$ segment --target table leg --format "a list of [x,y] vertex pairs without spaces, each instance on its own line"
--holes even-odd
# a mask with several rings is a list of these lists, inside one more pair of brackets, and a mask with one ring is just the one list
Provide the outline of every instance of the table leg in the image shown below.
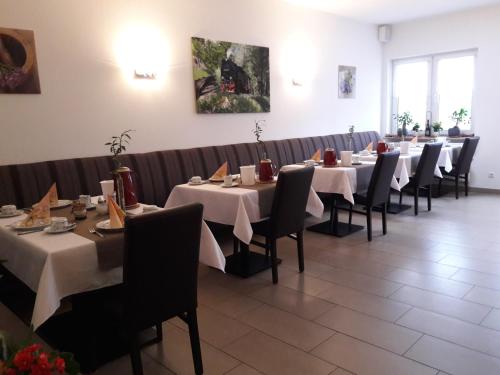
[[329,220],[312,226],[307,228],[308,230],[337,237],[344,237],[350,234],[364,229],[363,226],[353,224],[349,225],[348,223],[340,222],[338,217],[337,198],[335,194],[330,194],[330,216]]

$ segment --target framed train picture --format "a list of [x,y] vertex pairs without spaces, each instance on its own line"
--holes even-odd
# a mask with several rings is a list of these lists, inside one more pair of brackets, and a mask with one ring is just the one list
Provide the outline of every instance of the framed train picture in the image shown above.
[[6,28],[0,27],[0,93],[15,94],[40,94],[40,87],[34,37],[34,32],[29,30],[25,30]]
[[270,112],[270,85],[269,48],[193,37],[192,42],[193,72],[196,101],[196,108],[198,113],[247,113]]

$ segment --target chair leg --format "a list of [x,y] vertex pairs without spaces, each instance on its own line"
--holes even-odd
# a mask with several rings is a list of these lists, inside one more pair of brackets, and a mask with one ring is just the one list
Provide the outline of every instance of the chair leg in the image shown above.
[[431,211],[431,206],[432,190],[432,185],[429,185],[428,188],[427,195],[427,199],[428,211]]
[[372,241],[372,207],[367,207],[366,213],[367,221],[367,231],[368,241]]
[[239,239],[235,236],[233,234],[233,254],[236,255],[239,251]]
[[303,241],[303,231],[301,231],[296,233],[297,237],[297,247],[298,253],[299,271],[301,274],[304,270],[304,260]]
[[382,209],[382,218],[383,234],[385,235],[387,232],[387,205],[388,204],[384,203]]
[[156,326],[157,336],[157,342],[161,342],[163,339],[162,323],[158,323]]
[[349,232],[351,231],[352,223],[353,206],[352,204],[349,204],[349,219],[348,223],[349,227]]
[[188,312],[187,316],[191,346],[193,361],[194,362],[195,374],[198,375],[203,374],[203,365],[202,360],[200,343],[198,327],[196,308],[194,311]]
[[270,252],[270,248],[271,244],[269,239],[267,236],[265,239],[265,252],[266,258],[269,258]]
[[469,178],[469,174],[467,173],[465,173],[465,196],[468,196],[469,180],[468,182]]
[[402,205],[403,193],[402,189],[400,190],[399,199],[399,206],[400,206]]
[[455,178],[455,191],[456,199],[459,199],[459,177],[457,173],[457,176]]
[[414,196],[414,212],[415,216],[418,215],[418,209],[419,193],[419,189],[416,185],[415,187]]
[[130,353],[132,368],[133,375],[143,375],[143,370],[141,356],[140,348],[138,338],[138,333],[133,333],[130,342]]
[[272,278],[273,284],[277,284],[278,282],[278,274],[277,253],[277,243],[276,239],[272,239],[270,248],[271,252],[272,273]]
[[438,194],[439,198],[441,196],[442,184],[443,178],[439,178],[438,185]]

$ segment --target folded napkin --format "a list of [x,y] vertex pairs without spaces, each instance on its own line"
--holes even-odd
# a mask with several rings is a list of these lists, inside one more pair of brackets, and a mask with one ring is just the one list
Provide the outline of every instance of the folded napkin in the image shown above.
[[310,159],[315,161],[316,162],[320,162],[321,158],[321,152],[319,148],[311,157]]
[[48,192],[49,197],[50,201],[50,206],[52,207],[56,207],[58,204],[58,196],[56,183],[53,183]]
[[365,149],[366,150],[369,152],[372,152],[373,150],[373,142],[370,142]]
[[109,199],[108,202],[108,208],[110,224],[110,228],[114,229],[123,228],[124,226],[125,218],[126,214],[125,213],[117,204],[113,199]]
[[415,136],[415,137],[411,139],[410,143],[414,145],[417,144],[418,140],[418,136]]
[[50,190],[37,204],[33,205],[32,211],[28,215],[22,222],[20,226],[27,227],[31,227],[38,224],[47,224],[47,225],[51,223],[50,210]]
[[227,161],[223,163],[218,169],[210,178],[211,179],[223,179],[228,173],[228,165]]

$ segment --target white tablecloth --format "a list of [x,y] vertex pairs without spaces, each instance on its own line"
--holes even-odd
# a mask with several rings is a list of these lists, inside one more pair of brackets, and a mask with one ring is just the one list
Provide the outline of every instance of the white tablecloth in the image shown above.
[[[399,188],[401,188],[405,186],[409,183],[409,179],[412,163],[411,159],[411,155],[400,155],[396,169],[394,175],[398,180],[398,184]],[[377,159],[377,155],[369,155],[365,156],[359,156],[360,161],[365,162],[370,162],[375,163]],[[396,188],[395,187],[393,182],[390,186],[399,191],[400,189]]]
[[[266,219],[261,216],[258,191],[238,187],[230,188],[223,188],[217,184],[206,184],[197,186],[193,186],[186,184],[175,186],[170,195],[165,205],[166,208],[197,202],[202,203],[204,207],[204,219],[210,221],[222,224],[234,226],[233,234],[244,243],[249,244],[252,238],[253,232],[251,224]],[[322,202],[313,189],[310,190],[306,211],[317,217],[322,217],[324,207]]]
[[[37,294],[31,322],[35,330],[52,315],[60,305],[60,301],[65,297],[75,294],[121,283],[122,279],[122,267],[106,270],[99,267],[95,242],[71,232],[55,235],[51,235],[41,232],[33,233],[20,236],[7,226],[24,218],[24,215],[13,218],[0,219],[0,258],[8,261],[3,265]],[[207,225],[203,222],[200,251],[200,262],[224,270],[225,264],[225,259],[219,247],[215,248],[211,245],[215,240]]]
[[[447,172],[451,171],[453,167],[453,162],[455,162],[454,157],[454,152],[461,148],[463,144],[450,144],[447,146],[442,148],[438,160],[435,171],[434,175],[440,178],[443,178],[440,168],[441,166]],[[420,147],[411,147],[408,153],[412,156],[420,156],[423,151],[423,145]]]
[[[313,175],[312,187],[316,192],[327,193],[340,194],[348,201],[354,205],[354,194],[358,191],[357,180],[357,170],[353,167],[345,167],[325,168],[320,166],[316,166],[314,176]],[[292,165],[283,166],[281,170],[288,170],[292,169],[303,168],[303,165],[294,164]],[[400,187],[395,177],[393,178],[390,186],[399,191]],[[373,164],[375,163],[370,161],[366,164]]]

